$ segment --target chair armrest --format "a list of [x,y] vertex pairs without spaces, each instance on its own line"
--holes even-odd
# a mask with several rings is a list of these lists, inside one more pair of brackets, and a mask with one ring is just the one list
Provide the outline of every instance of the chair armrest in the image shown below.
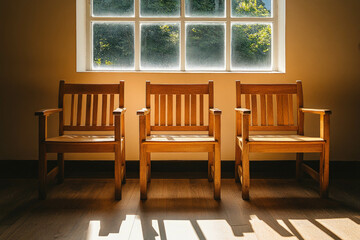
[[126,112],[126,108],[118,108],[113,111],[113,115],[120,115],[125,113]]
[[60,112],[63,110],[60,108],[56,108],[52,109],[42,109],[35,112],[35,115],[38,116],[48,116],[54,113]]
[[213,108],[209,109],[209,112],[212,114],[217,115],[221,115],[222,113],[222,111],[220,109],[216,108]]
[[242,114],[251,114],[251,110],[246,108],[235,108],[235,111],[240,112]]
[[319,115],[326,114],[331,114],[331,110],[329,109],[321,109],[305,108],[300,108],[299,110],[302,112],[306,113],[321,114]]
[[142,116],[146,115],[150,113],[150,109],[146,108],[144,108],[142,109],[137,111],[137,115]]

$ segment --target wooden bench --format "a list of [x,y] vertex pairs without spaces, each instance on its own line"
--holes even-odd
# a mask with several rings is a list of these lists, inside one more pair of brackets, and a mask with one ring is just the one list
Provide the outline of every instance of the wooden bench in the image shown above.
[[[122,181],[125,181],[125,137],[124,114],[126,110],[124,107],[124,80],[117,84],[70,84],[60,81],[58,101],[58,108],[41,110],[35,113],[39,118],[39,199],[46,199],[47,184],[51,179],[57,177],[59,183],[63,182],[64,176],[64,153],[82,153],[111,152],[115,152],[115,199],[121,200],[121,187]],[[59,136],[47,138],[47,117],[54,113],[59,113]],[[58,161],[58,166],[48,173],[47,168],[47,153],[57,153]],[[110,132],[110,135],[103,135],[102,131]],[[70,104],[63,104],[67,98]],[[88,132],[83,134],[78,132]]]
[[[249,161],[249,152],[277,153],[279,152],[290,153],[296,153],[296,176],[300,180],[303,170],[320,183],[320,195],[325,198],[328,194],[329,174],[329,153],[330,131],[330,117],[331,111],[327,109],[315,109],[303,108],[303,93],[301,80],[294,84],[243,84],[239,81],[236,81],[236,144],[235,177],[236,181],[241,181],[242,187],[242,199],[249,199],[250,178]],[[304,136],[304,113],[320,114],[320,137],[312,137]],[[307,165],[303,163],[303,153],[320,152],[320,169],[318,173]],[[261,131],[262,134],[249,133],[249,131]]]
[[[208,152],[208,171],[209,181],[213,181],[214,187],[214,199],[220,199],[221,177],[220,142],[220,126],[221,110],[214,108],[213,82],[210,80],[208,84],[150,84],[150,82],[146,82],[146,108],[138,111],[139,118],[140,164],[140,196],[142,200],[147,199],[147,183],[151,178],[151,152]],[[185,134],[187,131],[199,131],[203,134]],[[208,115],[208,125],[205,124],[206,115]],[[158,131],[167,133],[165,134],[156,134]],[[176,134],[168,134],[169,131],[178,133]]]

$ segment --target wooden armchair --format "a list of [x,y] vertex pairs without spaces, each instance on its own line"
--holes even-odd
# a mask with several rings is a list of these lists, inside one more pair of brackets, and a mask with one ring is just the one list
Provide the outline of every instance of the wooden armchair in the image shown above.
[[[148,81],[146,84],[146,108],[136,112],[139,116],[140,168],[140,196],[142,200],[147,199],[147,183],[151,178],[151,152],[208,152],[208,175],[209,181],[213,181],[214,189],[214,199],[220,199],[221,177],[220,142],[220,130],[221,110],[214,108],[213,82],[211,81],[207,84],[152,84]],[[183,134],[187,131],[202,131],[206,133],[198,135]],[[173,131],[182,134],[153,134],[160,131],[162,132]],[[205,126],[204,115],[208,114],[208,120],[209,124]]]
[[[235,177],[236,181],[241,181],[242,187],[242,198],[246,200],[249,199],[250,176],[249,165],[249,152],[266,152],[270,153],[281,152],[290,152],[296,153],[296,176],[300,180],[303,170],[320,183],[320,195],[325,198],[328,194],[329,172],[329,165],[330,117],[331,111],[327,109],[313,109],[303,108],[303,94],[301,80],[294,84],[243,84],[239,81],[236,81],[236,144]],[[320,114],[320,137],[310,137],[304,136],[304,113]],[[307,165],[303,163],[303,153],[309,153],[312,152],[320,152],[320,169],[318,173]],[[274,132],[278,134],[254,134],[249,135],[249,131]],[[297,123],[295,123],[294,116],[297,116]],[[288,133],[295,132],[298,134],[292,135]]]
[[[46,194],[47,184],[51,178],[57,177],[59,183],[63,182],[64,176],[64,153],[76,153],[115,152],[115,199],[121,200],[121,187],[122,181],[125,181],[125,148],[124,115],[126,110],[124,107],[124,80],[117,84],[67,84],[62,80],[59,87],[58,109],[52,109],[40,110],[35,113],[39,118],[39,199],[46,199]],[[54,113],[59,113],[59,136],[47,138],[47,117]],[[47,168],[47,161],[46,157],[47,153],[57,153],[58,159],[58,166],[48,173]],[[105,135],[98,131],[111,131],[113,135]],[[65,99],[69,99],[70,107],[66,109]],[[77,134],[81,131],[88,131],[93,134]],[[114,102],[118,97],[118,103]]]

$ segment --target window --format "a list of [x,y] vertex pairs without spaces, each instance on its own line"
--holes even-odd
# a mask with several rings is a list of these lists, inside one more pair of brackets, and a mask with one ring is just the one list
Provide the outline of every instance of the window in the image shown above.
[[243,72],[266,72],[277,71],[284,72],[285,62],[285,0],[77,0],[77,71],[190,71]]

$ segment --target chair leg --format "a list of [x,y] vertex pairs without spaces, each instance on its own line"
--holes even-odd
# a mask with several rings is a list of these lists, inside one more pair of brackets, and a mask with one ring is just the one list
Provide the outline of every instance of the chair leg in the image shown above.
[[122,150],[122,155],[121,159],[122,161],[121,165],[122,163],[123,174],[122,183],[126,183],[126,168],[125,153],[125,139],[122,143],[122,147],[121,152]]
[[245,143],[241,152],[242,156],[242,196],[243,200],[249,200],[249,196],[250,180],[249,160],[249,155],[248,146],[246,146]]
[[146,153],[147,169],[147,182],[150,182],[151,180],[151,153]]
[[208,155],[208,181],[210,182],[214,181],[213,180],[211,169],[212,165],[213,167],[214,161],[214,152],[209,152]]
[[240,182],[240,178],[238,170],[238,168],[241,163],[241,151],[240,147],[237,142],[235,148],[235,180],[236,182]]
[[140,147],[140,199],[142,200],[146,200],[147,198],[147,161],[146,146],[143,144],[141,144]]
[[39,199],[43,199],[42,200],[46,199],[47,191],[47,164],[46,151],[45,144],[41,144],[40,142],[39,147],[39,164],[38,166],[39,170],[38,175],[39,173]]
[[221,145],[217,144],[215,146],[214,156],[215,154],[214,165],[214,180],[213,178],[214,184],[214,199],[216,200],[220,200],[221,198],[221,159],[220,146]]
[[302,165],[304,154],[305,153],[296,153],[296,177],[299,182],[302,178],[303,173],[302,169]]
[[64,153],[58,153],[57,156],[58,166],[59,170],[58,175],[58,182],[59,184],[63,183],[64,179]]
[[329,175],[329,146],[325,146],[327,145],[325,143],[324,149],[320,156],[320,167],[319,171],[320,185],[320,196],[323,198],[327,198],[328,196]]
[[122,190],[122,181],[121,176],[122,158],[120,144],[115,146],[115,174],[114,172],[115,178],[115,199],[117,200],[121,200]]

